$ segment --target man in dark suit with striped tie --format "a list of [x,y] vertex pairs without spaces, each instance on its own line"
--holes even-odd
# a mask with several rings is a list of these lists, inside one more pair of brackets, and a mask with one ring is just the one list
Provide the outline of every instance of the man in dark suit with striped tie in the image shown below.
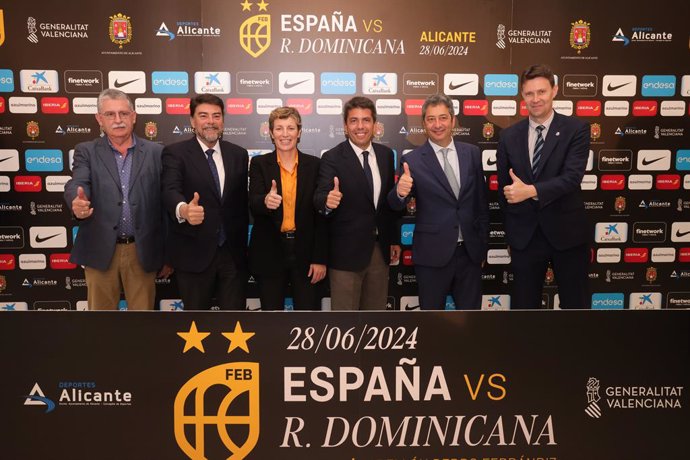
[[523,72],[521,79],[521,92],[530,116],[501,132],[497,155],[499,189],[499,202],[504,212],[506,237],[511,253],[511,260],[514,276],[511,308],[535,309],[541,307],[541,295],[548,264],[552,264],[558,286],[561,308],[590,308],[588,285],[589,246],[591,229],[586,216],[580,186],[588,160],[590,134],[588,125],[579,119],[558,114],[553,109],[553,101],[558,91],[553,72],[546,65],[534,65]]

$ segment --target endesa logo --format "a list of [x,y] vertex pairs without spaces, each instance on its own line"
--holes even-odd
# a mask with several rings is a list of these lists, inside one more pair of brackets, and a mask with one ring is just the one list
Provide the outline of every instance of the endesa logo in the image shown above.
[[463,115],[470,116],[484,116],[488,114],[489,108],[489,104],[487,100],[465,100],[463,103]]
[[649,117],[657,115],[658,107],[657,101],[641,101],[633,101],[633,105],[632,112],[633,116],[649,116]]
[[188,73],[183,71],[174,71],[170,72],[160,71],[154,71],[152,74],[152,92],[156,94],[186,94],[189,90],[189,80]]
[[313,100],[308,98],[291,98],[286,100],[286,105],[292,107],[298,110],[301,115],[309,115],[313,113],[314,105]]
[[675,190],[680,189],[681,184],[681,180],[680,175],[674,174],[661,174],[656,177],[656,189],[661,190]]
[[594,293],[592,296],[592,309],[624,309],[624,298],[625,298],[623,293]]
[[624,262],[629,263],[647,263],[649,256],[649,252],[648,248],[625,248],[624,257]]
[[484,94],[487,96],[516,96],[518,93],[518,76],[514,74],[487,74],[484,78]]
[[625,187],[626,180],[624,175],[601,175],[600,188],[603,190],[623,190]]
[[576,116],[600,116],[602,113],[602,106],[601,101],[593,100],[583,100],[577,102],[576,107]]
[[422,107],[424,103],[424,99],[406,99],[405,102],[405,114],[408,115],[421,116],[422,112]]
[[641,90],[641,95],[645,97],[669,97],[675,95],[676,85],[676,77],[673,75],[645,75],[642,77]]
[[25,153],[25,166],[26,170],[31,172],[44,171],[63,171],[63,156],[61,150],[53,149],[28,149]]
[[42,113],[49,114],[65,114],[69,113],[69,102],[67,98],[63,97],[43,97],[40,101],[41,105],[41,109]]
[[244,115],[251,114],[253,110],[253,103],[252,99],[246,98],[231,98],[226,100],[226,113],[232,115]]
[[690,150],[682,149],[684,150],[678,150],[676,156],[676,161],[675,166],[676,170],[683,171],[690,171]]
[[0,254],[0,271],[14,270],[16,266],[15,256],[11,254]]
[[166,114],[179,115],[190,115],[190,98],[167,98],[165,102],[166,110]]
[[42,182],[40,176],[14,176],[14,190],[17,192],[38,192],[42,191]]
[[13,92],[15,88],[14,82],[14,78],[12,70],[8,69],[0,69],[0,92]]
[[357,89],[356,78],[356,74],[348,72],[323,72],[320,76],[321,89],[320,90],[322,94],[333,95],[351,95],[355,94]]
[[50,268],[55,270],[62,269],[76,269],[77,265],[73,263],[69,262],[70,253],[56,253],[50,255]]
[[401,227],[401,244],[406,246],[410,246],[413,242],[413,235],[415,227],[415,224],[402,224]]

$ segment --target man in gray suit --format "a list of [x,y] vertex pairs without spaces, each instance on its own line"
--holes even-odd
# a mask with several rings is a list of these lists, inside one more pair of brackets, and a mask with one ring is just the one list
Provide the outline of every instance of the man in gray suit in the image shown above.
[[[163,265],[164,250],[163,217],[160,198],[161,146],[137,137],[133,132],[136,116],[132,102],[125,93],[114,89],[105,89],[98,97],[96,118],[104,136],[92,141],[78,144],[75,149],[72,178],[65,186],[64,198],[79,223],[79,231],[73,245],[70,261],[84,266],[88,295],[89,310],[117,309],[120,298],[120,290],[124,289],[128,309],[149,310],[154,308],[156,271]],[[166,278],[170,273],[167,267],[160,274]]]

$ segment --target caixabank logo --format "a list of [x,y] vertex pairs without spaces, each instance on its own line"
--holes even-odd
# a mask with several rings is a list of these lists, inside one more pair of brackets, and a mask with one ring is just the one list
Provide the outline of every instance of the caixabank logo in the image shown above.
[[[174,402],[174,432],[176,441],[179,447],[190,459],[211,458],[220,458],[221,454],[207,452],[207,446],[215,444],[219,441],[228,450],[222,454],[222,458],[244,458],[256,447],[260,430],[260,401],[259,397],[260,377],[260,367],[258,362],[225,362],[205,369],[188,379],[179,389]],[[212,333],[199,331],[193,320],[188,331],[176,333],[185,341],[183,354],[193,349],[201,353],[206,353],[202,341]],[[230,341],[227,353],[239,348],[246,353],[250,353],[248,342],[256,333],[243,331],[238,320],[233,331],[221,334]],[[215,442],[206,439],[212,432],[219,439]],[[215,408],[215,414],[210,413],[210,408]]]

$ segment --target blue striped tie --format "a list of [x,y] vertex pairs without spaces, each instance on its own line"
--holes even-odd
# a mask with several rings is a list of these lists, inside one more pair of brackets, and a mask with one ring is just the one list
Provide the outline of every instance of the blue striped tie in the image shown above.
[[543,148],[545,142],[541,132],[546,128],[542,125],[540,125],[535,128],[537,132],[537,138],[535,144],[533,155],[532,164],[532,168],[533,176],[537,175],[538,170],[541,157],[541,152]]

